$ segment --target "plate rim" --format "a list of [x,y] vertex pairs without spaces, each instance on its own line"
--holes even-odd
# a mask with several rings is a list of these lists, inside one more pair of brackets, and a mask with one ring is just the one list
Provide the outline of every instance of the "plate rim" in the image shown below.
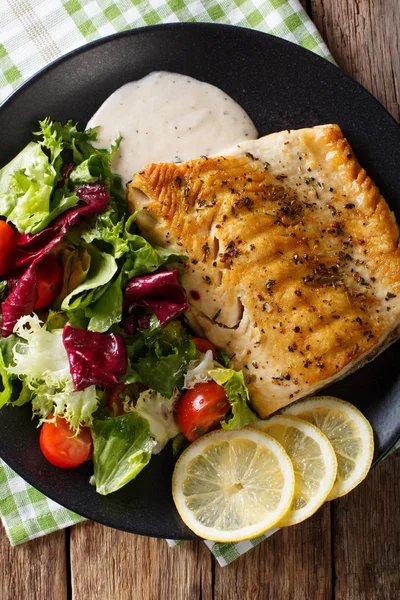
[[[298,44],[275,35],[246,27],[228,24],[205,22],[178,22],[174,23],[165,23],[135,28],[111,34],[83,44],[56,58],[30,76],[4,99],[0,105],[0,115],[14,99],[27,90],[39,79],[63,63],[77,56],[82,55],[94,48],[111,44],[116,40],[127,37],[134,37],[153,33],[159,31],[163,31],[191,29],[208,32],[214,30],[226,31],[231,30],[240,30],[243,34],[253,38],[267,36],[273,44],[289,47],[291,52],[308,55],[308,60],[314,61],[341,78],[367,93],[371,100],[380,110],[385,112],[391,123],[399,127],[399,125],[394,117],[380,101],[360,83],[346,73],[336,64],[316,53]],[[87,519],[128,532],[158,538],[164,538],[163,535],[149,535],[145,533],[129,527],[110,525],[106,518],[102,519],[94,518],[84,508],[83,512],[79,507],[79,515]],[[400,440],[400,423],[396,434],[390,444],[381,455],[375,458],[372,467],[377,464],[391,453]],[[6,451],[1,454],[6,457],[3,461],[14,471],[13,456]],[[28,476],[21,476],[27,483],[37,489],[37,483],[32,481],[35,472],[28,472]],[[181,535],[170,535],[171,539],[199,539],[197,535],[188,533],[185,537]],[[51,491],[42,492],[49,498],[58,503],[59,499],[55,499]],[[75,512],[74,508],[68,509]]]
[[400,126],[394,117],[382,103],[364,86],[355,79],[340,68],[336,63],[297,43],[269,33],[247,27],[229,24],[210,22],[175,22],[173,23],[161,23],[147,26],[143,26],[107,35],[83,44],[56,58],[30,76],[6,97],[0,105],[0,111],[16,96],[29,87],[36,79],[45,74],[63,62],[77,55],[82,54],[93,48],[110,43],[114,40],[125,37],[129,37],[161,30],[188,29],[186,28],[210,30],[214,29],[227,30],[239,30],[243,33],[252,37],[257,36],[261,37],[266,36],[275,43],[290,46],[292,50],[307,53],[310,59],[325,65],[332,69],[345,79],[350,81],[360,89],[367,93],[374,102],[385,111],[395,125]]

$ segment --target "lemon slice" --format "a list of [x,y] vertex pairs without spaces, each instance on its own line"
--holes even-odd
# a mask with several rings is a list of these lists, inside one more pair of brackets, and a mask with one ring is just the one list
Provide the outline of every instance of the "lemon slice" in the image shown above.
[[360,411],[351,404],[333,397],[321,396],[298,402],[284,410],[284,414],[296,416],[317,426],[329,439],[337,456],[338,466],[336,481],[327,499],[331,500],[345,495],[354,488],[366,477],[372,462],[374,451],[373,431],[370,424]]
[[216,431],[201,437],[188,447],[180,456],[175,467],[172,480],[172,493],[179,514],[188,527],[201,537],[210,540],[224,542],[235,542],[253,538],[273,527],[285,514],[290,508],[294,492],[294,474],[291,461],[281,445],[263,432],[246,428],[238,431]]
[[295,476],[295,491],[291,509],[279,523],[279,526],[287,526],[302,522],[309,517],[324,503],[334,484],[337,471],[337,462],[334,450],[325,435],[314,426],[295,417],[277,415],[265,421],[258,421],[252,425],[272,436],[284,447],[293,464]]

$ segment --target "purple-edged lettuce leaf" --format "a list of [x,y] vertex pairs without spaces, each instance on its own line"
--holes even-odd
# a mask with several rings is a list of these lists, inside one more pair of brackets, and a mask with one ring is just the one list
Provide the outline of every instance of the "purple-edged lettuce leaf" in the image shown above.
[[66,324],[63,331],[63,341],[68,357],[71,375],[74,383],[75,391],[80,391],[93,384],[105,388],[113,388],[125,373],[127,368],[127,351],[125,342],[121,335],[112,333],[111,334],[94,332],[72,327],[70,324]]
[[16,244],[17,248],[11,265],[11,269],[19,268],[27,265],[48,253],[60,242],[71,227],[77,224],[81,217],[90,216],[103,212],[108,207],[110,199],[106,185],[101,183],[83,185],[78,188],[75,193],[85,204],[69,210],[60,216],[48,227],[42,231],[34,235],[24,234],[17,234],[16,239]]
[[23,234],[17,234],[16,238],[17,248],[12,264],[12,269],[19,269],[29,264],[28,268],[19,278],[17,282],[11,277],[14,285],[10,293],[1,305],[2,315],[2,333],[4,337],[12,333],[15,323],[20,317],[31,313],[38,298],[36,268],[39,262],[56,246],[61,242],[68,229],[77,223],[82,216],[88,216],[96,214],[105,210],[109,203],[109,196],[105,184],[82,185],[77,191],[79,198],[86,204],[68,211],[56,219],[52,226],[35,235]]
[[106,291],[118,269],[118,265],[112,255],[105,252],[101,252],[95,245],[82,243],[90,258],[90,267],[83,281],[72,290],[63,300],[61,304],[61,310],[68,312],[75,311],[79,309],[85,309],[91,304],[97,301]]
[[164,327],[171,321],[175,319],[187,309],[188,305],[184,288],[180,285],[179,278],[179,271],[177,269],[169,271],[160,271],[147,275],[135,277],[130,280],[125,288],[123,305],[124,311],[128,315],[123,324],[124,330],[129,334],[134,334],[138,327],[149,327],[150,323],[150,316],[145,312],[148,311],[156,315],[161,326]]
[[88,274],[90,268],[91,260],[90,254],[85,247],[81,246],[76,247],[73,245],[66,244],[61,250],[60,255],[63,272],[63,281],[61,290],[56,300],[53,304],[53,308],[59,309],[63,300],[75,289],[84,282]]

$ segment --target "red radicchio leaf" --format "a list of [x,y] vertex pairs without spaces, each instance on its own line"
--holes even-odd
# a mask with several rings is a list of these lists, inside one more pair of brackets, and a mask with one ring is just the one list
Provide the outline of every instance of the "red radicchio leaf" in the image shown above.
[[161,271],[147,275],[135,277],[130,280],[127,285],[124,294],[124,301],[123,305],[124,309],[129,315],[125,320],[123,324],[124,330],[129,334],[135,333],[138,327],[149,328],[150,320],[147,315],[141,315],[141,308],[145,308],[153,312],[157,317],[162,327],[164,327],[172,320],[176,318],[188,308],[185,291],[179,282],[179,270],[172,270],[170,271]]
[[69,360],[71,374],[74,384],[75,391],[80,391],[93,384],[106,388],[113,388],[126,371],[128,363],[126,345],[121,335],[112,333],[111,334],[94,332],[72,327],[70,324],[66,324],[63,331],[63,341]]
[[80,186],[75,192],[80,199],[84,201],[86,205],[71,209],[54,220],[53,224],[37,234],[33,235],[17,233],[16,238],[17,248],[10,268],[15,269],[25,266],[30,265],[18,280],[11,275],[12,290],[1,305],[2,317],[2,334],[4,338],[12,333],[15,324],[20,317],[31,313],[38,297],[37,289],[36,266],[63,238],[69,228],[76,224],[81,216],[86,216],[102,212],[106,209],[109,203],[109,195],[105,184],[94,184]]
[[87,216],[103,212],[108,207],[109,201],[109,195],[105,184],[87,184],[79,187],[75,192],[78,197],[85,203],[85,205],[70,209],[55,219],[52,224],[40,232],[34,235],[17,233],[15,240],[17,248],[12,261],[11,268],[15,269],[26,265],[46,254],[61,241],[69,229],[77,223],[81,216]]
[[14,271],[8,274],[7,279],[7,288],[9,294],[18,284],[22,276],[26,271],[23,269],[15,271]]
[[61,172],[62,182],[65,182],[69,177],[71,173],[75,166],[76,165],[72,162],[70,162],[64,164]]
[[32,312],[38,298],[36,271],[35,267],[38,261],[35,262],[25,272],[19,279],[8,296],[1,305],[2,315],[2,334],[5,338],[12,333],[15,324],[19,318]]

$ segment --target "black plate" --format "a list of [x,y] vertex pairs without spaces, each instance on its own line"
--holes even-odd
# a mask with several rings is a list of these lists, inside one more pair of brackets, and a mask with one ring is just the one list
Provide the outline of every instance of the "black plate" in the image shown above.
[[[121,85],[144,76],[153,70],[166,70],[186,74],[220,87],[242,105],[252,118],[260,134],[330,123],[338,123],[350,141],[359,160],[376,182],[392,208],[400,217],[400,128],[382,106],[366,91],[336,67],[312,53],[288,42],[251,30],[211,24],[175,24],[135,30],[107,38],[79,49],[54,63],[22,86],[0,109],[0,126],[1,136],[0,165],[6,163],[29,141],[38,121],[48,115],[53,119],[62,121],[72,119],[84,124],[106,98]],[[72,471],[55,469],[43,457],[39,449],[38,435],[28,406],[21,408],[4,407],[0,413],[0,454],[8,464],[30,483],[53,499],[84,516],[119,529],[155,537],[188,538],[195,537],[182,523],[174,508],[170,492],[173,461],[170,449],[155,457],[134,482],[111,496],[99,496],[89,484],[90,464]],[[382,457],[400,436],[400,379],[399,375],[400,345],[396,344],[372,363],[325,391],[355,403],[369,419],[375,431],[377,448],[376,458]]]

